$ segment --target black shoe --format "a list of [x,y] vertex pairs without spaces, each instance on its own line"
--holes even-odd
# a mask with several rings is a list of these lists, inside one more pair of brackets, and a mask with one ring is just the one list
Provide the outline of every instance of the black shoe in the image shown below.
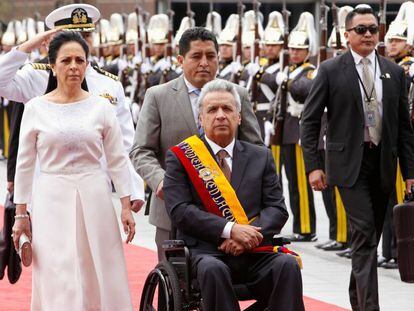
[[393,258],[389,260],[381,265],[381,267],[382,267],[386,269],[398,269],[398,267],[397,260]]
[[381,257],[380,257],[377,262],[377,267],[381,267],[390,260],[389,258]]
[[315,233],[309,234],[299,234],[295,233],[287,237],[291,242],[313,242],[317,241],[318,238],[316,234]]
[[336,255],[339,255],[337,256],[342,257],[350,259],[351,257],[351,249],[349,248],[347,248],[343,250],[336,253]]
[[336,242],[333,240],[329,240],[321,243],[316,244],[314,247],[320,249],[327,245],[333,243],[331,242]]
[[322,247],[321,248],[322,250],[329,251],[338,251],[346,249],[346,245],[342,243],[335,241],[333,241],[333,242]]

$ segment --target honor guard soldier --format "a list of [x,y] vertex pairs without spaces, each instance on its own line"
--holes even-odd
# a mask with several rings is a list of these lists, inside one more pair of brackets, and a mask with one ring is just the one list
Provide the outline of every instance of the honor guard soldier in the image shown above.
[[122,15],[118,13],[113,13],[110,17],[110,27],[108,35],[108,43],[110,47],[110,55],[107,59],[107,64],[102,68],[116,76],[120,79],[121,72],[123,68],[118,66],[118,64],[121,58],[122,48],[122,39],[124,35],[124,25]]
[[[292,241],[316,241],[317,237],[315,232],[316,226],[314,202],[312,190],[309,185],[306,175],[302,150],[299,144],[299,122],[303,108],[304,103],[312,85],[314,76],[315,66],[309,62],[309,57],[315,56],[317,52],[316,33],[314,26],[314,18],[312,14],[308,12],[304,12],[300,16],[297,26],[292,31],[289,36],[288,44],[290,59],[290,66],[285,68],[276,75],[276,83],[287,89],[287,110],[284,120],[283,134],[281,152],[281,163],[284,165],[288,181],[290,198],[290,205],[293,215],[293,235],[290,237]],[[278,99],[274,103],[279,106],[280,103]]]
[[163,75],[163,71],[169,67],[169,63],[165,57],[166,51],[166,47],[168,40],[167,38],[169,26],[169,17],[165,14],[158,14],[151,16],[148,26],[148,37],[151,48],[151,71],[148,75],[147,79],[148,83],[147,88],[156,85],[160,84]]
[[[242,40],[242,46],[243,60],[242,65],[244,66],[244,70],[242,71],[240,80],[239,85],[246,87],[250,89],[252,82],[253,77],[257,72],[260,68],[260,66],[266,63],[266,59],[261,59],[259,55],[254,55],[255,31],[256,13],[252,10],[245,12],[242,23],[243,23]],[[258,21],[258,33],[260,42],[262,41],[263,35],[263,28],[262,23],[263,19],[263,15],[259,12]],[[256,62],[256,57],[258,57]]]
[[[34,97],[46,94],[49,77],[52,73],[49,66],[45,64],[28,64],[23,66],[27,60],[30,52],[37,48],[52,35],[57,31],[52,30],[39,35],[34,38],[13,49],[8,53],[0,57],[0,68],[4,74],[0,77],[0,95],[11,100],[25,103]],[[123,137],[123,142],[127,154],[131,147],[134,134],[134,130],[130,112],[125,103],[125,98],[122,86],[116,77],[96,66],[92,67],[90,63],[85,73],[85,80],[88,90],[93,94],[105,97],[112,103],[117,116]],[[95,23],[99,18],[100,14],[98,9],[90,5],[84,4],[71,4],[59,8],[50,13],[45,20],[46,26],[52,29],[65,29],[75,31],[79,31],[83,34],[86,32],[92,32],[95,28]],[[139,210],[143,203],[144,196],[143,185],[143,181],[135,171],[129,160],[128,163],[131,174],[132,196],[134,210]]]
[[109,20],[103,18],[99,20],[99,60],[98,64],[100,67],[104,67],[110,62],[112,57],[111,55],[112,51],[111,52],[111,47],[109,44],[110,27],[110,23]]
[[[414,23],[414,3],[410,1],[402,4],[394,21],[390,24],[385,37],[387,56],[395,61],[399,66],[403,67],[407,75],[407,90],[411,84],[411,79],[409,75],[409,68],[414,63],[414,59],[411,55],[413,47]],[[398,269],[397,258],[395,230],[393,222],[393,206],[403,203],[405,185],[401,173],[400,167],[398,164],[396,180],[396,186],[390,197],[386,215],[385,216],[382,239],[382,257],[378,261],[378,266],[388,269]]]
[[279,56],[283,46],[283,40],[284,24],[282,15],[279,12],[275,11],[269,14],[268,23],[264,31],[263,42],[262,40],[264,54],[266,62],[256,73],[253,78],[258,82],[258,103],[256,107],[256,114],[265,144],[269,145],[269,137],[266,137],[265,132],[265,123],[268,128],[274,128],[271,124],[271,114],[269,116],[270,104],[274,101],[278,87],[276,80],[276,74],[280,71]]
[[219,50],[219,71],[218,76],[223,79],[230,81],[232,78],[233,74],[237,74],[237,71],[243,67],[238,68],[234,68],[232,64],[234,60],[236,39],[239,25],[239,16],[236,14],[231,14],[227,20],[224,28],[221,32],[218,38]]

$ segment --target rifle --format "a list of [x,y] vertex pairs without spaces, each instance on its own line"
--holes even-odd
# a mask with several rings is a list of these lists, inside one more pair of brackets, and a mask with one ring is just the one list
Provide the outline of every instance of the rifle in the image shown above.
[[[236,45],[236,56],[234,60],[240,64],[241,67],[242,61],[242,22],[244,11],[245,6],[243,4],[241,0],[239,0],[237,4],[237,8],[239,17],[238,31]],[[241,76],[241,72],[236,72],[238,73],[233,73],[231,77],[231,81],[236,84],[239,84],[240,76]]]
[[[126,62],[127,62],[128,47],[127,45],[126,36],[128,25],[128,17],[126,14],[122,14],[124,25],[124,32],[122,36],[122,43],[121,52],[119,58],[122,59]],[[129,71],[128,66],[121,71],[118,75],[122,84],[124,88],[129,84]]]
[[167,43],[165,56],[167,60],[169,63],[169,68],[165,69],[163,72],[162,78],[161,79],[160,84],[164,83],[168,81],[168,73],[171,69],[172,63],[172,57],[173,53],[172,48],[173,25],[173,17],[175,13],[174,12],[171,7],[171,0],[168,0],[168,9],[167,14],[169,18],[169,25],[167,39]]
[[340,31],[340,27],[338,17],[338,8],[335,1],[332,1],[332,13],[333,27],[335,30],[335,34],[336,40],[335,49],[339,52],[342,48],[341,35]]
[[380,0],[379,3],[379,21],[380,19],[379,28],[379,38],[378,51],[379,55],[384,56],[385,56],[386,52],[385,51],[385,44],[386,24],[386,4],[387,6],[386,0]]
[[133,82],[131,94],[132,96],[132,102],[134,102],[138,104],[140,104],[139,93],[141,86],[142,77],[141,70],[141,64],[143,60],[142,57],[142,50],[143,46],[141,30],[141,25],[140,20],[141,18],[140,13],[140,9],[139,5],[135,8],[135,12],[137,17],[137,47],[136,56],[137,54],[139,60],[135,65],[133,77]]
[[[287,101],[288,97],[287,95],[288,91],[287,86],[287,81],[285,81],[280,87],[278,91],[280,95],[276,97],[273,112],[273,119],[274,133],[270,140],[272,145],[281,145],[283,141],[283,133],[284,121],[287,110]],[[282,65],[281,70],[284,70],[289,64],[289,52],[288,48],[289,26],[289,17],[291,13],[287,10],[286,5],[286,0],[284,0],[282,14],[284,22],[284,40]],[[278,98],[280,98],[280,106],[278,106]]]
[[214,11],[214,5],[213,0],[210,0],[209,4],[209,8],[211,28],[212,33],[216,35],[219,35],[216,31],[214,27],[215,27],[215,22],[214,24],[215,18],[213,13]]
[[320,38],[319,59],[319,64],[325,60],[327,59],[327,46],[326,48],[327,40],[327,13],[329,9],[329,7],[325,4],[325,0],[321,0],[320,11],[320,16],[321,14],[320,23],[321,27],[320,34]]
[[[259,64],[260,54],[259,56],[260,51],[260,47],[259,26],[259,8],[261,4],[261,3],[256,0],[253,0],[253,5],[255,16],[255,34],[254,47],[252,55],[252,63],[254,62],[258,64]],[[258,81],[253,76],[251,94],[251,99],[253,103],[253,105],[254,111],[257,106],[258,103],[259,89]]]

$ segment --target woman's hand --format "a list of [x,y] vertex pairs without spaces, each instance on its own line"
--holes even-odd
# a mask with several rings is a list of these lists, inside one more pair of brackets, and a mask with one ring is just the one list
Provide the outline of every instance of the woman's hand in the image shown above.
[[[17,252],[19,248],[19,242],[20,236],[24,233],[25,233],[31,242],[32,237],[30,226],[30,219],[29,217],[19,218],[20,217],[16,218],[15,219],[14,225],[12,229],[12,234],[14,246]],[[26,210],[26,205],[24,204],[25,205],[18,204],[16,207],[16,214],[17,216],[22,215],[27,215],[28,217]]]
[[121,213],[121,220],[125,234],[127,235],[126,243],[128,243],[132,241],[135,235],[135,222],[130,208],[124,208],[123,206]]

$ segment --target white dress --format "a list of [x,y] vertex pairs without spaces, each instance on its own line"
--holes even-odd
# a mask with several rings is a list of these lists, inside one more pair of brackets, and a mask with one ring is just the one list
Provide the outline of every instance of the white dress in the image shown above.
[[[109,173],[119,196],[124,197],[130,195],[130,175],[127,165],[127,159],[123,149],[121,131],[114,112],[108,100],[93,95],[79,102],[64,104],[53,103],[39,97],[33,99],[26,104],[21,126],[19,148],[16,171],[14,202],[33,204],[32,223],[33,271],[32,294],[32,310],[109,310],[132,310],[132,306],[120,233],[105,172],[100,161],[101,156],[106,155]],[[32,185],[36,156],[40,165],[40,176],[35,179],[36,187],[32,198]]]

